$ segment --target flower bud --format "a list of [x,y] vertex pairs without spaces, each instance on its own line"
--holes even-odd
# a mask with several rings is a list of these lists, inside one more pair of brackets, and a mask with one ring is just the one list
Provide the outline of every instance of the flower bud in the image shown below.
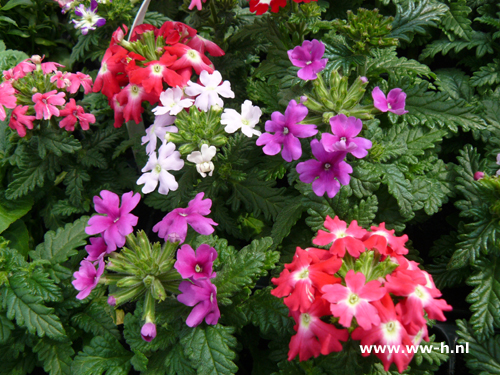
[[116,300],[114,296],[110,295],[109,296],[107,302],[110,306],[116,306]]
[[141,331],[141,335],[142,339],[148,342],[150,342],[155,338],[157,333],[155,324],[151,322],[147,322],[142,326]]
[[37,55],[32,55],[30,59],[33,63],[37,65],[41,64],[42,58],[41,56]]
[[474,173],[474,180],[478,181],[479,180],[483,178],[484,178],[484,172],[480,171],[478,171]]

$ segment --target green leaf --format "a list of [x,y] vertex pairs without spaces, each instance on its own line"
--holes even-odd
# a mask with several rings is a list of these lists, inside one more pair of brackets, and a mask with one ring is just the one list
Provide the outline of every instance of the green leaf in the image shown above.
[[[4,199],[0,199],[0,234],[4,231],[13,223],[17,220],[24,216],[30,210],[33,205],[33,199],[30,197],[26,197],[24,198],[11,201]],[[1,197],[4,194],[0,194]]]
[[34,353],[38,353],[38,358],[43,364],[44,370],[51,375],[72,375],[71,368],[72,358],[75,353],[71,346],[71,342],[58,342],[43,337],[33,349]]
[[[164,366],[167,370],[167,374],[176,374],[195,375],[197,370],[194,370],[189,359],[184,353],[184,348],[180,341],[178,343],[169,349],[167,354],[164,358]],[[156,375],[155,373],[150,375]]]
[[428,126],[430,129],[436,126],[441,127],[447,126],[453,132],[457,133],[459,125],[466,131],[473,129],[484,129],[486,124],[482,118],[474,113],[474,107],[462,99],[456,100],[451,100],[447,93],[427,91],[428,83],[423,82],[405,91],[407,95],[406,109],[410,112],[405,115],[405,119],[412,125],[420,124]]
[[3,344],[9,339],[11,331],[15,328],[14,324],[2,313],[1,315],[0,313],[0,344]]
[[436,82],[440,89],[440,90],[445,92],[453,99],[463,99],[469,102],[472,100],[473,90],[470,83],[470,77],[468,76],[462,71],[458,69],[443,69],[436,71],[436,73],[438,79]]
[[25,282],[32,293],[33,294],[42,298],[46,302],[57,302],[61,301],[62,297],[61,290],[55,283],[52,279],[50,279],[48,274],[44,273],[41,268],[36,268],[31,272],[24,271],[19,269],[9,280],[10,282],[14,278],[19,278],[19,283]]
[[357,54],[350,49],[344,37],[336,35],[332,36],[329,35],[325,43],[325,53],[323,57],[329,59],[323,72],[326,81],[328,82],[331,72],[340,68],[345,75],[348,75],[352,67],[356,67],[365,64],[367,57],[361,54]]
[[240,250],[235,256],[227,257],[221,270],[217,272],[217,276],[213,279],[213,283],[217,286],[217,292],[218,304],[227,305],[232,303],[229,298],[245,287],[253,288],[258,278],[267,274],[267,270],[275,267],[275,263],[279,260],[279,253],[267,250],[272,246],[272,239],[268,237],[258,240],[253,240],[251,244]]
[[427,32],[426,27],[436,27],[441,18],[448,10],[448,8],[445,4],[436,2],[429,0],[422,0],[420,1],[412,1],[404,2],[400,4],[396,4],[397,13],[392,25],[392,30],[388,37],[393,38],[398,38],[407,42],[411,42],[413,38],[414,34],[426,34]]
[[292,228],[297,222],[301,217],[304,209],[302,206],[300,199],[292,199],[287,202],[284,208],[280,211],[272,228],[271,235],[273,240],[273,244],[271,249],[275,250],[282,241],[290,232]]
[[38,152],[41,159],[45,158],[47,154],[51,152],[58,156],[62,156],[64,152],[65,153],[73,153],[77,151],[81,148],[80,142],[71,135],[66,132],[63,132],[51,130],[46,130],[35,137],[38,141]]
[[[0,70],[7,70],[12,68],[25,59],[30,57],[22,51],[13,50],[7,49],[9,50],[4,50],[0,51]],[[0,16],[0,21],[2,18]]]
[[3,300],[3,308],[7,309],[7,318],[11,319],[15,318],[18,325],[26,327],[30,333],[37,333],[39,337],[47,336],[56,339],[62,339],[66,337],[65,331],[58,317],[53,314],[53,309],[43,305],[43,300],[40,296],[33,294],[23,277],[16,277],[14,276],[9,278],[9,286],[4,285],[2,290]]
[[475,288],[467,298],[467,302],[473,304],[470,308],[473,313],[470,322],[478,338],[483,340],[493,334],[495,328],[500,328],[500,260],[496,257],[488,259],[482,258],[477,261],[475,267],[475,273],[468,278],[466,283]]
[[49,157],[44,160],[38,158],[36,159],[33,158],[20,172],[14,174],[14,180],[9,184],[5,195],[7,199],[12,200],[16,199],[25,195],[30,191],[34,190],[37,187],[43,187],[46,173],[51,162],[51,158]]
[[441,24],[444,29],[446,34],[450,37],[450,40],[454,41],[454,37],[450,34],[454,33],[453,34],[460,38],[468,39],[468,36],[472,31],[471,25],[472,21],[467,17],[471,13],[471,9],[467,5],[467,0],[459,0],[449,4],[449,9],[444,15],[441,21]]
[[349,185],[349,187],[352,191],[356,197],[360,198],[370,196],[379,188],[381,181],[380,177],[381,175],[380,170],[376,164],[369,163],[365,161],[361,161],[354,165],[353,166],[353,171]]
[[435,74],[431,71],[427,65],[422,64],[415,60],[409,60],[404,57],[398,58],[395,46],[388,48],[371,50],[371,58],[367,61],[366,70],[368,76],[377,77],[381,74],[384,73],[400,75],[409,75],[424,76],[430,78],[435,78]]
[[487,53],[494,54],[494,41],[492,41],[491,35],[483,32],[473,31],[469,36],[470,40],[459,40],[451,41],[447,38],[435,40],[426,46],[419,57],[419,61],[429,57],[434,57],[436,54],[441,53],[445,55],[452,50],[457,53],[466,48],[469,50],[476,47],[476,57],[481,58]]
[[465,355],[466,364],[468,368],[478,375],[489,375],[500,374],[500,335],[498,334],[483,341],[479,340],[475,335],[473,329],[467,324],[465,320],[457,320],[456,322],[459,328],[456,332],[460,338],[457,342],[469,349],[469,353]]
[[63,228],[59,228],[56,232],[50,231],[45,234],[43,243],[38,245],[34,251],[30,251],[30,256],[35,260],[47,260],[53,264],[63,263],[71,256],[77,254],[76,248],[77,248],[86,244],[86,239],[90,236],[84,231],[90,217],[83,216],[73,223],[68,224]]
[[9,0],[4,6],[0,7],[0,8],[2,11],[6,11],[15,7],[24,5],[25,6],[31,6],[34,4],[29,0]]
[[277,334],[281,336],[285,336],[293,333],[293,319],[289,317],[289,309],[284,305],[283,300],[270,294],[272,288],[268,287],[257,291],[244,303],[244,312],[254,325],[260,327],[261,332],[267,335],[272,335]]
[[64,178],[64,182],[67,187],[66,189],[66,193],[69,198],[70,203],[74,205],[80,205],[83,200],[82,192],[85,190],[83,185],[84,181],[90,181],[90,175],[84,170],[76,168],[71,168]]
[[233,350],[236,346],[237,342],[233,335],[235,329],[231,327],[225,327],[219,324],[215,326],[198,326],[190,331],[188,335],[184,336],[181,340],[186,355],[191,361],[193,365],[197,370],[197,375],[227,375],[234,374],[238,371],[238,367],[234,364],[233,360],[237,357]]
[[85,56],[86,52],[90,50],[94,46],[99,45],[99,35],[97,32],[93,32],[86,35],[79,35],[78,40],[73,49],[70,58],[71,61],[76,61],[81,59]]
[[487,85],[492,86],[496,84],[500,83],[500,60],[495,58],[493,63],[490,63],[485,66],[479,68],[479,70],[474,72],[472,77],[470,81],[472,86],[477,87],[485,86]]
[[378,166],[383,177],[382,182],[387,185],[390,194],[392,194],[397,201],[400,208],[401,215],[408,218],[414,215],[412,207],[414,200],[412,193],[412,187],[410,182],[405,177],[405,176],[395,164],[381,164]]
[[74,315],[71,319],[71,323],[86,332],[91,333],[95,336],[100,336],[112,339],[121,339],[121,335],[116,325],[108,312],[109,307],[104,300],[93,300],[85,309],[85,310]]
[[100,375],[106,371],[106,375],[128,375],[131,368],[130,360],[134,355],[123,348],[119,341],[111,337],[105,337],[97,336],[92,339],[89,345],[84,347],[82,352],[78,353],[74,360],[71,370],[72,374],[85,375]]
[[[420,347],[415,354],[413,359],[411,365],[415,364],[420,365],[424,359],[431,365],[436,365],[436,371],[437,367],[448,360],[449,354],[441,352],[441,342],[435,342],[435,335],[429,336],[429,342],[422,340],[419,345]],[[425,348],[430,346],[434,349],[429,353],[425,352]]]
[[7,230],[2,233],[2,237],[9,241],[9,247],[16,250],[25,257],[27,257],[29,250],[29,245],[30,235],[26,226],[23,220],[19,219],[12,224],[10,226]]

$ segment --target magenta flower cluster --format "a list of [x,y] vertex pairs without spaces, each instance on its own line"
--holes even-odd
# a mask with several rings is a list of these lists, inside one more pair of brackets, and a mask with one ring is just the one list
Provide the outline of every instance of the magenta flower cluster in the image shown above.
[[288,51],[289,58],[293,65],[301,68],[296,75],[303,80],[313,80],[317,79],[317,73],[322,71],[326,66],[328,59],[322,58],[325,52],[325,45],[321,42],[317,40],[307,41],[306,39],[301,46],[297,46],[293,49]]
[[205,323],[214,325],[218,322],[220,315],[216,297],[218,288],[209,281],[217,275],[213,270],[213,262],[218,256],[217,251],[208,245],[204,244],[200,245],[195,252],[190,245],[184,244],[178,251],[177,256],[177,260],[174,267],[184,279],[189,279],[181,282],[178,289],[183,293],[177,296],[178,301],[188,306],[194,306],[185,323],[190,327],[194,327],[198,325],[205,319]]
[[120,207],[120,199],[118,195],[106,190],[102,190],[99,196],[94,197],[94,205],[97,212],[103,215],[96,215],[90,218],[87,226],[85,230],[87,234],[92,235],[100,234],[100,237],[94,237],[89,240],[91,244],[86,246],[88,256],[81,262],[79,271],[75,272],[73,276],[75,279],[72,283],[79,292],[77,296],[78,299],[85,299],[97,285],[104,271],[104,256],[114,251],[125,244],[126,236],[132,232],[135,225],[137,225],[138,217],[130,213],[140,201],[140,194],[131,192],[123,194]]

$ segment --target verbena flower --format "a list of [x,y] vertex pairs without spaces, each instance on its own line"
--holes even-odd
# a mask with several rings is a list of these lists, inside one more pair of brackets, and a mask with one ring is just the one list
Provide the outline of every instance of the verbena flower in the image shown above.
[[328,60],[327,58],[322,58],[325,52],[325,45],[321,42],[315,39],[311,41],[305,40],[301,46],[297,46],[293,49],[288,51],[289,58],[293,65],[302,68],[297,72],[298,77],[304,80],[315,80],[317,77],[317,73],[322,71],[325,67]]
[[66,94],[63,92],[57,92],[57,90],[54,90],[46,93],[37,93],[32,96],[32,99],[34,103],[34,108],[36,115],[36,119],[43,119],[47,120],[53,116],[60,116],[60,110],[55,106],[62,106],[66,103],[64,98]]
[[343,114],[339,114],[329,119],[333,135],[328,133],[323,133],[322,135],[321,142],[327,152],[339,151],[348,152],[357,158],[363,158],[369,153],[366,151],[372,147],[372,143],[370,140],[360,137],[355,137],[361,132],[363,124],[361,120],[354,117],[348,117]]
[[69,131],[74,131],[76,122],[78,122],[83,130],[88,130],[90,123],[94,124],[96,120],[94,115],[90,113],[85,113],[83,107],[77,106],[75,101],[72,97],[66,105],[64,109],[60,111],[60,116],[66,117],[59,122],[59,128],[64,128]]
[[213,261],[217,258],[218,255],[215,249],[206,244],[200,245],[195,252],[190,245],[185,244],[177,251],[177,260],[174,267],[184,279],[191,278],[195,280],[203,278],[212,278],[216,276],[215,272],[212,272]]
[[157,142],[158,138],[162,144],[166,139],[166,134],[171,132],[176,133],[178,132],[178,128],[174,125],[176,117],[166,114],[165,115],[157,116],[153,124],[146,129],[146,135],[141,138],[142,144],[143,145],[147,143],[146,149],[146,153],[149,155],[156,151]]
[[398,88],[393,89],[388,93],[387,98],[378,86],[373,89],[372,93],[372,97],[374,101],[374,107],[378,109],[383,112],[389,111],[398,115],[402,115],[408,113],[405,109],[406,92],[405,94],[402,89]]
[[206,112],[214,105],[217,105],[222,108],[224,104],[219,95],[225,98],[234,98],[234,93],[231,89],[229,80],[222,83],[222,76],[218,71],[214,71],[212,75],[206,71],[202,71],[199,78],[202,85],[189,81],[188,85],[185,89],[186,94],[196,97],[194,105],[199,109]]
[[155,323],[149,322],[147,322],[142,326],[141,331],[141,336],[144,341],[149,342],[150,342],[156,337],[157,333],[156,327]]
[[211,160],[216,154],[216,146],[208,146],[207,144],[203,144],[200,151],[194,151],[187,156],[187,160],[195,164],[198,172],[202,177],[206,177],[207,175],[212,176],[214,169],[214,165]]
[[206,324],[216,325],[220,317],[220,311],[218,307],[216,296],[217,294],[217,287],[211,283],[209,279],[198,279],[200,280],[188,281],[184,281],[180,283],[179,290],[183,293],[177,296],[178,301],[188,306],[195,306],[187,318],[186,323],[189,327],[194,327],[200,324],[205,319]]
[[96,0],[92,0],[90,8],[85,8],[83,4],[81,4],[75,8],[75,15],[81,18],[78,20],[71,20],[75,25],[75,29],[80,29],[83,35],[87,34],[89,30],[94,30],[98,27],[102,26],[106,23],[105,19],[97,15],[97,8],[98,4]]
[[253,106],[251,100],[246,100],[241,106],[241,114],[233,109],[225,109],[221,117],[221,124],[226,125],[225,130],[228,133],[233,133],[240,129],[241,129],[242,133],[248,137],[252,137],[254,134],[259,136],[263,133],[254,129],[259,122],[262,112],[258,106]]
[[81,300],[86,298],[97,285],[104,270],[104,261],[101,257],[98,262],[98,268],[97,271],[93,263],[87,260],[83,260],[80,264],[80,269],[72,275],[76,278],[72,282],[72,283],[76,290],[81,291],[77,294],[76,298]]
[[112,251],[119,247],[123,247],[127,235],[133,232],[133,226],[137,225],[138,217],[130,213],[140,201],[140,193],[129,192],[122,195],[122,203],[120,207],[120,199],[118,195],[110,191],[102,190],[100,196],[94,196],[94,205],[97,212],[106,216],[96,215],[90,218],[87,226],[85,230],[88,235],[102,234],[103,237],[108,247],[108,251]]
[[91,261],[95,261],[99,259],[99,258],[103,258],[104,255],[108,253],[107,251],[108,247],[103,237],[99,236],[100,237],[92,237],[89,239],[91,244],[85,246],[85,250],[87,251],[88,255],[86,259],[87,260]]
[[[284,115],[277,111],[272,113],[271,120],[266,121],[265,127],[266,133],[264,133],[257,139],[256,144],[260,146],[264,145],[263,152],[267,155],[277,155],[281,150],[283,159],[290,163],[293,160],[298,160],[302,154],[302,150],[300,142],[298,138],[308,138],[318,133],[316,125],[306,125],[298,124],[308,115],[308,109],[302,104],[298,104],[295,100],[291,100],[288,105]],[[268,133],[273,131],[275,134]]]
[[250,10],[252,13],[256,13],[256,15],[261,15],[265,13],[269,8],[271,8],[271,12],[275,13],[279,12],[279,9],[285,7],[287,4],[286,0],[250,0]]
[[149,155],[149,159],[146,165],[142,170],[143,174],[137,181],[138,185],[144,184],[142,191],[145,195],[155,190],[158,184],[160,185],[158,191],[161,194],[167,195],[170,190],[174,191],[178,189],[178,184],[174,176],[167,171],[174,170],[180,170],[184,165],[184,161],[181,159],[179,151],[175,151],[175,144],[171,142],[161,145],[158,154],[158,159],[156,156],[156,152],[154,152]]
[[169,88],[160,94],[160,101],[162,105],[155,107],[152,111],[156,116],[161,115],[168,114],[174,116],[176,115],[184,109],[192,106],[194,100],[189,98],[183,98],[183,90],[177,86],[173,88]]
[[164,238],[165,241],[176,242],[182,243],[186,239],[188,224],[197,232],[204,235],[208,235],[214,232],[213,226],[219,225],[212,220],[212,219],[204,217],[209,214],[212,203],[211,198],[203,199],[204,193],[202,192],[197,194],[195,198],[190,201],[187,208],[177,208],[169,213],[158,223],[153,227],[153,231],[158,233],[159,237]]
[[344,161],[346,154],[345,152],[327,152],[319,141],[315,139],[311,141],[312,154],[319,160],[312,159],[298,164],[296,168],[301,181],[307,183],[312,183],[312,188],[315,194],[322,197],[326,192],[329,198],[333,198],[337,194],[340,189],[340,184],[345,185],[349,184],[350,178],[349,174],[353,171],[351,166]]
[[29,106],[24,106],[18,105],[12,112],[9,123],[9,127],[16,131],[20,137],[24,137],[26,134],[26,128],[33,129],[33,122],[36,118],[35,116],[27,115],[25,113],[29,110]]

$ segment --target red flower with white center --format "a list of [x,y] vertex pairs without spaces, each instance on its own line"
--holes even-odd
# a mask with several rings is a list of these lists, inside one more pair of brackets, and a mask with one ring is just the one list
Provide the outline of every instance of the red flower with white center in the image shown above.
[[395,230],[387,230],[385,227],[385,223],[381,223],[378,227],[372,226],[371,228],[372,232],[368,232],[369,236],[364,242],[365,247],[369,249],[373,249],[374,248],[378,250],[380,254],[385,255],[390,255],[394,253],[400,255],[408,254],[408,250],[404,246],[408,240],[408,236],[406,234],[400,237],[394,236]]
[[187,45],[192,48],[198,51],[203,55],[206,49],[211,56],[223,56],[225,53],[218,45],[213,42],[206,39],[198,35],[196,35],[191,39]]
[[332,255],[329,251],[321,249],[310,247],[304,249],[314,259],[313,262],[315,263],[324,260],[331,259]]
[[365,251],[365,246],[362,240],[369,233],[364,228],[359,227],[356,220],[354,220],[350,223],[349,228],[346,229],[347,223],[340,220],[337,215],[333,220],[328,215],[323,226],[330,231],[328,232],[319,229],[317,237],[312,241],[315,245],[324,246],[332,243],[330,250],[331,253],[340,257],[344,257],[346,249],[350,255],[356,258],[359,257],[360,253]]
[[89,94],[92,90],[92,79],[89,75],[79,72],[72,74],[68,77],[71,83],[67,91],[72,94],[76,93],[80,87],[81,85],[84,89],[84,94]]
[[36,119],[43,119],[47,120],[53,116],[59,116],[61,111],[55,106],[63,106],[65,103],[65,93],[61,92],[57,93],[57,90],[53,90],[44,94],[38,93],[34,94],[32,97],[33,102],[35,103],[34,107],[36,115]]
[[15,108],[17,99],[15,95],[16,90],[12,87],[11,83],[7,81],[0,84],[0,121],[4,121],[6,118],[6,112],[4,106],[7,108]]
[[101,67],[94,82],[93,92],[99,92],[102,88],[102,93],[107,96],[109,101],[116,94],[120,92],[120,83],[118,77],[117,78],[118,73],[124,72],[125,66],[121,60],[127,55],[127,50],[119,46],[119,50],[114,53],[109,47],[106,52],[101,63]]
[[158,35],[162,35],[165,39],[165,43],[168,45],[173,45],[179,42],[184,43],[188,38],[192,38],[197,34],[196,30],[181,22],[166,21],[159,30]]
[[50,82],[54,83],[55,81],[56,83],[56,87],[60,89],[63,89],[70,86],[71,82],[69,78],[71,74],[66,72],[57,71],[50,79]]
[[168,53],[164,53],[160,60],[152,61],[145,63],[145,68],[137,67],[134,61],[129,64],[129,78],[131,83],[143,86],[146,92],[149,93],[154,90],[155,94],[159,96],[163,90],[163,82],[166,82],[170,87],[185,86],[187,82],[178,74],[174,70],[167,68],[170,66],[177,60],[177,56],[173,56]]
[[125,87],[122,90],[116,97],[120,105],[124,106],[123,113],[125,121],[130,121],[130,119],[134,119],[138,124],[141,120],[141,115],[144,110],[142,106],[142,102],[146,100],[152,105],[158,102],[159,96],[153,92],[149,93],[146,92],[143,87],[134,84],[130,84]]
[[72,97],[66,105],[64,109],[60,111],[60,116],[66,117],[58,123],[60,128],[64,128],[68,131],[74,131],[74,126],[78,120],[82,129],[87,131],[89,128],[89,123],[95,123],[96,120],[94,114],[85,113],[83,107],[77,106],[75,101]]
[[119,128],[123,125],[124,121],[124,116],[123,112],[124,110],[124,106],[120,105],[120,104],[117,98],[118,94],[115,94],[110,102],[109,101],[110,106],[114,111],[114,126],[115,128]]
[[11,115],[9,123],[9,127],[17,131],[20,137],[24,137],[26,134],[26,127],[29,129],[33,129],[33,122],[36,118],[33,116],[25,115],[29,108],[29,106],[24,106],[18,105],[13,111]]
[[297,333],[291,339],[289,346],[288,360],[290,361],[298,355],[301,362],[307,360],[313,356],[318,357],[320,353],[327,356],[331,352],[343,350],[340,341],[347,341],[349,336],[347,330],[343,329],[339,329],[332,325],[324,322],[320,319],[322,316],[329,315],[328,303],[319,297],[310,307],[307,311],[300,313],[297,311],[291,311],[290,315],[294,318],[296,324],[294,328]]
[[324,299],[331,303],[330,308],[333,315],[340,318],[339,323],[348,328],[351,326],[352,318],[355,317],[357,322],[363,329],[368,330],[373,326],[376,326],[381,322],[376,308],[368,302],[380,300],[386,293],[385,289],[381,285],[379,281],[374,280],[365,284],[366,279],[364,274],[360,272],[358,273],[351,269],[347,273],[345,277],[346,286],[338,284],[332,285],[325,285],[322,289]]
[[211,62],[207,57],[196,50],[192,48],[182,44],[178,44],[170,47],[164,47],[165,50],[171,54],[175,55],[180,58],[169,67],[174,70],[185,68],[188,67],[192,67],[198,75],[204,70],[211,74],[215,71]]
[[252,13],[256,13],[256,15],[261,15],[265,13],[269,8],[271,8],[271,12],[275,13],[279,12],[279,8],[281,7],[285,7],[287,5],[286,0],[250,0],[250,10]]
[[318,259],[309,255],[307,251],[297,248],[293,263],[285,265],[285,269],[281,273],[279,278],[274,278],[271,280],[277,287],[270,293],[278,298],[285,297],[284,302],[292,311],[299,310],[303,312],[307,311],[316,298],[316,295],[324,285],[340,283],[341,279],[333,276],[340,268],[342,264],[341,260],[334,256],[324,261],[317,261]]
[[[361,327],[356,328],[352,333],[351,337],[355,340],[361,340],[361,345],[390,345],[394,347],[398,347],[398,353],[391,353],[387,349],[382,353],[374,353],[381,360],[384,365],[384,370],[388,371],[391,363],[395,363],[400,373],[406,369],[413,356],[413,353],[407,353],[406,346],[413,345],[412,341],[399,319],[392,300],[388,293],[380,300],[372,303],[377,309],[381,321],[380,325],[374,327],[369,330],[365,330]],[[361,356],[370,356],[369,352],[363,352]]]

